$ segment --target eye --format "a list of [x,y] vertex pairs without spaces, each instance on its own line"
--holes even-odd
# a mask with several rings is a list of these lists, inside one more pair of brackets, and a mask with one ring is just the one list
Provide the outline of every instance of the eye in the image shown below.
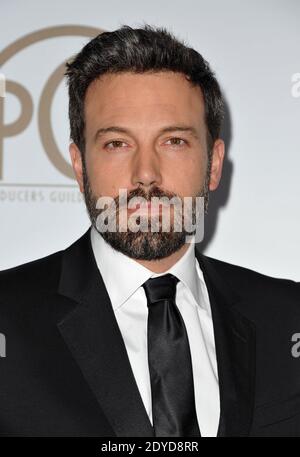
[[[187,141],[181,138],[177,137],[173,137],[166,141],[171,141],[173,146],[178,146],[180,147],[185,145],[186,143],[187,145]],[[184,142],[182,143],[180,145],[180,142]]]
[[[126,143],[120,140],[115,140],[111,141],[105,144],[104,147],[108,149],[116,149],[120,147],[121,147],[122,144],[126,144]],[[111,145],[111,147],[107,147],[109,146]]]

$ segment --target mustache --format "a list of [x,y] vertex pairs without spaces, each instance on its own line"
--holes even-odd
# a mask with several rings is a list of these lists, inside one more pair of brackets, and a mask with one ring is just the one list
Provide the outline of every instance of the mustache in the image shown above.
[[[171,200],[174,197],[181,198],[181,197],[174,193],[164,190],[161,189],[157,186],[155,186],[148,191],[150,192],[146,192],[143,188],[137,188],[131,191],[127,194],[127,201],[126,203],[128,207],[129,202],[132,198],[139,197],[143,198],[144,199],[148,202],[150,202],[153,197],[157,197],[159,198],[166,197]],[[118,196],[114,198],[114,200],[117,208],[119,208],[119,196]]]

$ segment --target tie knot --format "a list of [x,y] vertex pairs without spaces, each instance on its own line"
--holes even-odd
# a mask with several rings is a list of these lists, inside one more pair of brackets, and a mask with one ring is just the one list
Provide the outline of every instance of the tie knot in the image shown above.
[[175,300],[176,294],[176,285],[179,280],[172,274],[168,273],[168,274],[154,278],[148,279],[143,285],[146,294],[148,305],[156,302],[162,300]]

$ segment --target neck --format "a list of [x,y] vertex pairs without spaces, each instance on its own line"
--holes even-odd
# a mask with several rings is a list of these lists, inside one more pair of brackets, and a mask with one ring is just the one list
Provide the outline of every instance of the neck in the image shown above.
[[146,261],[148,260],[141,260],[135,259],[137,262],[150,270],[155,273],[162,273],[170,269],[185,253],[189,247],[190,245],[189,243],[185,243],[179,250],[167,257],[162,259],[156,260]]

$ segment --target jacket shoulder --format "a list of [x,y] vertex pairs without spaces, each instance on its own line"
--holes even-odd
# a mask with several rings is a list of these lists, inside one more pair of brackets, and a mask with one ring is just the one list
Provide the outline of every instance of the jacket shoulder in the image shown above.
[[206,260],[211,266],[218,276],[237,294],[243,298],[243,302],[249,305],[253,310],[256,306],[262,311],[261,305],[264,309],[273,308],[277,306],[286,308],[290,305],[295,309],[300,310],[300,282],[285,278],[278,278],[267,275],[239,265],[232,264],[225,261],[206,256],[204,256]]
[[264,273],[256,271],[247,267],[242,266],[230,263],[223,260],[218,259],[207,256],[204,256],[214,267],[219,272],[226,276],[227,280],[234,279],[238,279],[249,282],[249,281],[260,282],[284,284],[289,285],[293,284],[300,285],[300,283],[296,281],[286,278],[279,278],[264,274]]
[[46,256],[14,267],[0,271],[0,302],[6,302],[9,300],[29,294],[36,294],[48,292],[57,287],[59,279],[61,261],[63,250],[52,253]]

